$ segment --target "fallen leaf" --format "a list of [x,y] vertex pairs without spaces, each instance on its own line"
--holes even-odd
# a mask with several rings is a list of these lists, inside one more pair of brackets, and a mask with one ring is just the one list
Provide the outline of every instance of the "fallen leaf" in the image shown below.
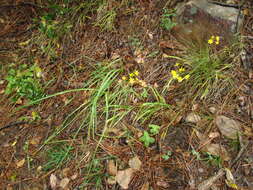
[[128,163],[131,168],[135,170],[140,170],[142,163],[138,157],[138,156],[133,157],[135,158],[130,159]]
[[222,116],[217,116],[216,120],[215,121],[217,126],[222,134],[223,135],[228,138],[233,139],[237,139],[238,135],[239,132],[240,134],[240,123],[234,120],[227,117],[220,115]]
[[221,145],[220,144],[216,144],[212,143],[213,144],[207,144],[207,145],[203,147],[203,150],[210,153],[211,154],[216,156],[220,156],[224,161],[227,161],[231,159],[228,153],[225,148]]
[[142,190],[149,190],[149,182],[145,182],[147,183],[144,183],[141,189]]
[[62,171],[62,175],[65,177],[69,176],[70,170],[70,168],[64,168]]
[[107,180],[107,182],[109,185],[113,185],[116,184],[116,180],[114,176],[110,176]]
[[213,132],[209,134],[208,137],[213,139],[219,137],[221,135],[217,132]]
[[109,160],[107,166],[107,171],[109,175],[116,176],[117,172],[117,166],[115,164],[114,160]]
[[71,180],[75,180],[77,178],[78,174],[77,173],[71,176]]
[[69,178],[63,178],[60,182],[59,186],[64,189],[67,188],[68,184],[69,184],[70,180]]
[[186,116],[185,122],[186,121],[187,122],[194,123],[198,123],[201,119],[202,118],[198,115],[192,112],[190,113]]
[[25,162],[25,159],[23,159],[21,160],[16,163],[17,168],[19,168],[23,166]]
[[235,180],[233,176],[231,171],[227,168],[225,168],[226,176],[226,180],[225,181],[228,187],[235,189],[238,189],[238,186],[236,185]]
[[129,169],[119,171],[117,172],[116,179],[117,183],[124,189],[128,189],[128,186],[132,178],[132,176],[134,172],[135,171],[131,168],[127,168]]
[[30,144],[34,145],[38,145],[40,142],[42,138],[43,137],[37,136],[33,137],[30,141]]
[[53,174],[51,174],[50,179],[50,185],[52,189],[53,190],[55,190],[57,186],[58,182],[58,181],[57,177]]
[[157,185],[164,188],[168,188],[169,186],[169,184],[167,182],[163,181],[159,181],[158,180]]

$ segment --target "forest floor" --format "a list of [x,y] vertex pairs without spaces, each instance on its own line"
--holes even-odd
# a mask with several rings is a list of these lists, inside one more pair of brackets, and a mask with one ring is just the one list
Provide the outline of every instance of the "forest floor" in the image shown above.
[[232,189],[253,190],[253,57],[253,5],[251,1],[235,0],[231,2],[240,5],[244,2],[242,9],[244,20],[237,42],[225,48],[211,48],[207,38],[203,43],[205,48],[189,47],[179,42],[173,35],[175,6],[184,1],[150,0],[122,0],[118,1],[106,0],[70,0],[44,1],[0,0],[0,180],[0,189],[16,190],[65,189],[113,189],[152,190],[167,189],[173,190],[194,189],[202,190],[213,189]]

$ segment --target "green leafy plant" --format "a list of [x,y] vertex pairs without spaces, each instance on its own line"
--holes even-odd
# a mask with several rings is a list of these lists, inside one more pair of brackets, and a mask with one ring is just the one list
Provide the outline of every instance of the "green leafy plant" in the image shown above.
[[160,126],[152,124],[150,124],[149,127],[150,129],[150,133],[146,131],[144,131],[143,135],[140,139],[141,143],[142,141],[146,147],[150,147],[148,146],[156,141],[155,140],[153,137],[150,137],[156,135],[159,133],[160,127]]
[[222,167],[222,160],[220,156],[212,155],[211,153],[207,152],[204,153],[202,158],[201,159],[201,154],[193,149],[191,153],[195,156],[197,160],[203,161],[207,162],[207,163],[212,165],[217,166],[220,168]]
[[166,154],[162,155],[162,158],[166,161],[171,158],[172,152],[170,151],[169,150]]
[[159,133],[160,127],[160,126],[152,124],[149,125],[150,131],[150,133],[153,135],[155,135]]
[[161,27],[165,29],[166,30],[171,30],[174,26],[178,25],[176,23],[172,21],[172,17],[176,16],[175,11],[176,10],[173,10],[163,9],[163,13],[161,19]]
[[152,136],[151,138],[150,135],[147,131],[144,131],[143,135],[140,139],[141,143],[142,141],[146,147],[150,147],[148,146],[156,141],[155,140]]
[[43,97],[44,95],[43,90],[39,81],[39,73],[41,72],[39,67],[36,65],[29,67],[25,63],[18,68],[19,69],[11,68],[10,69],[6,78],[8,82],[7,86],[6,87],[5,92],[7,95],[12,94],[12,101],[16,101],[20,98],[25,98],[32,101]]

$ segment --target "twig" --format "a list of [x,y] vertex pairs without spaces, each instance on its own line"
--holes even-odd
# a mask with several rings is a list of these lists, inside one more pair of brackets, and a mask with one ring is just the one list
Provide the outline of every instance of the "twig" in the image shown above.
[[218,5],[225,7],[231,7],[239,9],[241,6],[242,5],[230,4],[220,2],[208,0],[210,1],[207,2]]
[[19,125],[27,124],[29,122],[23,121],[19,121],[17,122],[11,123],[0,128],[0,132],[1,131],[8,128]]

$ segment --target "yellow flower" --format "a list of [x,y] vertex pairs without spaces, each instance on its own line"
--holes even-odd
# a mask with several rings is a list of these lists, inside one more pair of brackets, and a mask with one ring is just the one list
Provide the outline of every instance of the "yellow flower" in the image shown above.
[[190,78],[190,74],[187,74],[184,78],[185,80],[186,78],[186,80]]
[[130,73],[129,76],[132,77],[134,76],[134,73]]
[[181,67],[180,69],[179,67],[179,72],[184,72],[185,70],[185,68]]
[[184,79],[180,76],[177,77],[178,82],[182,82],[183,80]]
[[172,77],[175,79],[179,76],[178,75],[176,71],[175,70],[171,70]]
[[180,64],[181,63],[176,63],[175,65],[177,68]]
[[214,43],[219,44],[220,40],[220,37],[218,36],[216,36],[216,42]]
[[139,74],[140,73],[136,70],[137,71],[134,71],[135,76],[138,76]]
[[127,80],[127,77],[126,76],[122,76],[122,80]]
[[209,39],[208,42],[208,44],[213,44],[213,39]]
[[136,81],[132,78],[130,78],[129,81],[130,84],[134,84],[135,82]]

